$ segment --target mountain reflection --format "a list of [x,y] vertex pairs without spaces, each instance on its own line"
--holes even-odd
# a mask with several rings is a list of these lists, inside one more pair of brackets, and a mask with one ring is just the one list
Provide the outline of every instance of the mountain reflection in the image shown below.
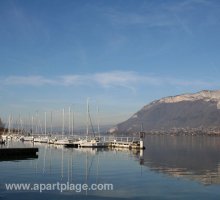
[[220,137],[198,136],[155,136],[151,135],[146,137],[146,149],[143,156],[144,164],[146,166],[153,170],[177,177],[181,178],[185,178],[198,181],[204,184],[220,184],[220,144]]

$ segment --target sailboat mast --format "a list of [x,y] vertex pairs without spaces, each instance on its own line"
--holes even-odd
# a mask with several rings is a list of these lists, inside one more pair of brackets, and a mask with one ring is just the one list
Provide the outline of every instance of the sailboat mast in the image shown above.
[[10,135],[11,129],[10,131],[11,127],[11,115],[9,115],[8,123],[9,121],[8,128],[8,132]]
[[65,110],[63,108],[63,117],[62,130],[62,137],[64,134],[64,120],[65,114]]
[[46,137],[46,133],[47,121],[47,113],[45,111],[45,135]]
[[36,125],[35,133],[38,134],[38,111],[36,111],[36,115],[35,120],[36,118],[35,122],[36,121],[35,125]]
[[31,123],[31,134],[33,134],[33,131],[34,127],[33,129],[34,118],[32,114]]
[[51,110],[51,114],[50,125],[50,134],[52,134],[52,112]]
[[21,129],[21,117],[19,112],[18,126],[17,125],[18,129],[18,135],[20,133]]
[[71,131],[70,128],[71,130],[70,125],[71,121],[70,123],[71,115],[71,107],[69,107],[69,136]]
[[74,110],[72,113],[72,137],[74,133]]
[[99,114],[99,106],[97,106],[97,121],[98,127],[97,126],[98,129],[98,133],[100,137],[100,127]]
[[86,132],[88,137],[89,131],[89,98],[87,98],[87,131]]

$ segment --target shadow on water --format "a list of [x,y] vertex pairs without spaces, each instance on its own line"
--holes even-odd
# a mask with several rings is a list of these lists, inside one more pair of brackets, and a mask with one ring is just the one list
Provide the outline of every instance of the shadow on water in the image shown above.
[[220,153],[220,137],[198,136],[171,136],[166,135],[154,136],[146,136],[146,150],[143,157],[144,165],[148,167],[152,170],[171,175],[177,177],[181,178],[185,178],[198,181],[204,184],[220,184]]
[[14,161],[29,160],[33,160],[38,158],[38,155],[30,155],[32,156],[26,155],[28,156],[24,155],[25,156],[19,155],[15,155],[17,156],[2,157],[0,157],[0,162],[7,161]]

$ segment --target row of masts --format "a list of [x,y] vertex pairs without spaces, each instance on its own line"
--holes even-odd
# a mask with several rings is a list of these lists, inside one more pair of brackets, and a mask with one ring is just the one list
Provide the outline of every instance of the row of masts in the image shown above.
[[[49,133],[52,134],[53,132],[53,113],[51,110],[50,115],[50,125],[48,125],[48,112],[44,112],[44,129],[42,128],[42,124],[40,119],[38,118],[38,114],[36,114],[36,116],[31,115],[31,123],[26,123],[26,127],[25,129],[25,124],[22,119],[19,113],[19,117],[18,120],[14,120],[14,119],[11,114],[9,115],[6,126],[5,131],[7,128],[7,133],[9,134],[14,132],[21,133],[40,134],[40,133],[46,135]],[[69,116],[68,125],[69,123],[68,129],[68,133],[69,135],[74,134],[74,112],[71,112],[71,108],[69,106]],[[62,109],[62,128],[61,132],[64,136],[65,132],[65,109]]]
[[[39,115],[38,111],[36,111],[35,115],[30,116],[28,117],[32,119],[26,120],[26,125],[22,119],[20,113],[17,121],[15,121],[11,114],[9,116],[7,122],[8,120],[7,127],[7,131],[5,128],[5,131],[9,134],[16,132],[22,134],[28,133],[31,134],[44,134],[45,136],[49,134],[53,134],[53,111],[49,112],[50,118],[50,125],[48,125],[48,112],[44,112],[44,129],[42,128],[42,124]],[[62,117],[61,134],[64,135],[68,132],[68,135],[74,135],[74,128],[75,123],[74,116],[74,111],[71,110],[71,106],[68,109],[68,131],[66,131],[65,122],[66,122],[65,118],[66,114],[65,113],[65,109],[63,108],[61,112],[62,113]],[[91,128],[94,134],[94,130],[91,117],[90,115],[89,106],[89,98],[87,101],[87,110],[86,131],[86,135],[89,135],[89,126],[93,127]],[[97,105],[97,133],[100,134],[100,123],[98,115],[99,115],[99,108]],[[47,130],[50,129],[49,131]]]
[[[68,132],[65,125],[67,120],[65,120],[66,115],[64,107],[61,111],[62,119],[58,121],[62,121],[62,125],[60,126],[61,130],[59,131],[58,125],[56,128],[56,131],[53,125],[54,116],[53,115],[60,111],[56,111],[44,112],[44,129],[41,122],[38,111],[35,112],[35,115],[30,116],[30,113],[29,116],[29,120],[27,119],[23,121],[20,114],[19,115],[18,120],[15,121],[11,113],[8,117],[8,122],[5,129],[4,134],[8,134],[15,133],[26,135],[43,135],[45,136],[54,134],[58,134],[58,132],[61,132],[61,135],[64,136],[68,134],[73,136],[75,131],[74,129],[75,123],[74,117],[75,113],[71,109],[69,106],[68,111]],[[89,100],[89,98],[87,98],[87,104],[86,131],[86,135],[89,136],[90,126],[93,134],[95,137],[95,133],[90,113]],[[99,112],[99,108],[97,105],[97,131],[96,133],[100,135],[100,129]],[[48,124],[48,115],[50,115],[50,121]]]

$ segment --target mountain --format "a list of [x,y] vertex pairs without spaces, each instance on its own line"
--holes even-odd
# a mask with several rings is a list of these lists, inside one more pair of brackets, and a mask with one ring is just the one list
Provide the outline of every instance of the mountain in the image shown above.
[[213,91],[205,90],[200,92],[192,94],[186,94],[174,96],[166,97],[159,100],[154,101],[147,105],[137,112],[127,120],[119,124],[115,127],[109,130],[110,133],[116,132],[117,133],[134,133],[140,131],[141,127],[146,132],[185,132],[196,131],[200,133],[220,133],[220,90]]

